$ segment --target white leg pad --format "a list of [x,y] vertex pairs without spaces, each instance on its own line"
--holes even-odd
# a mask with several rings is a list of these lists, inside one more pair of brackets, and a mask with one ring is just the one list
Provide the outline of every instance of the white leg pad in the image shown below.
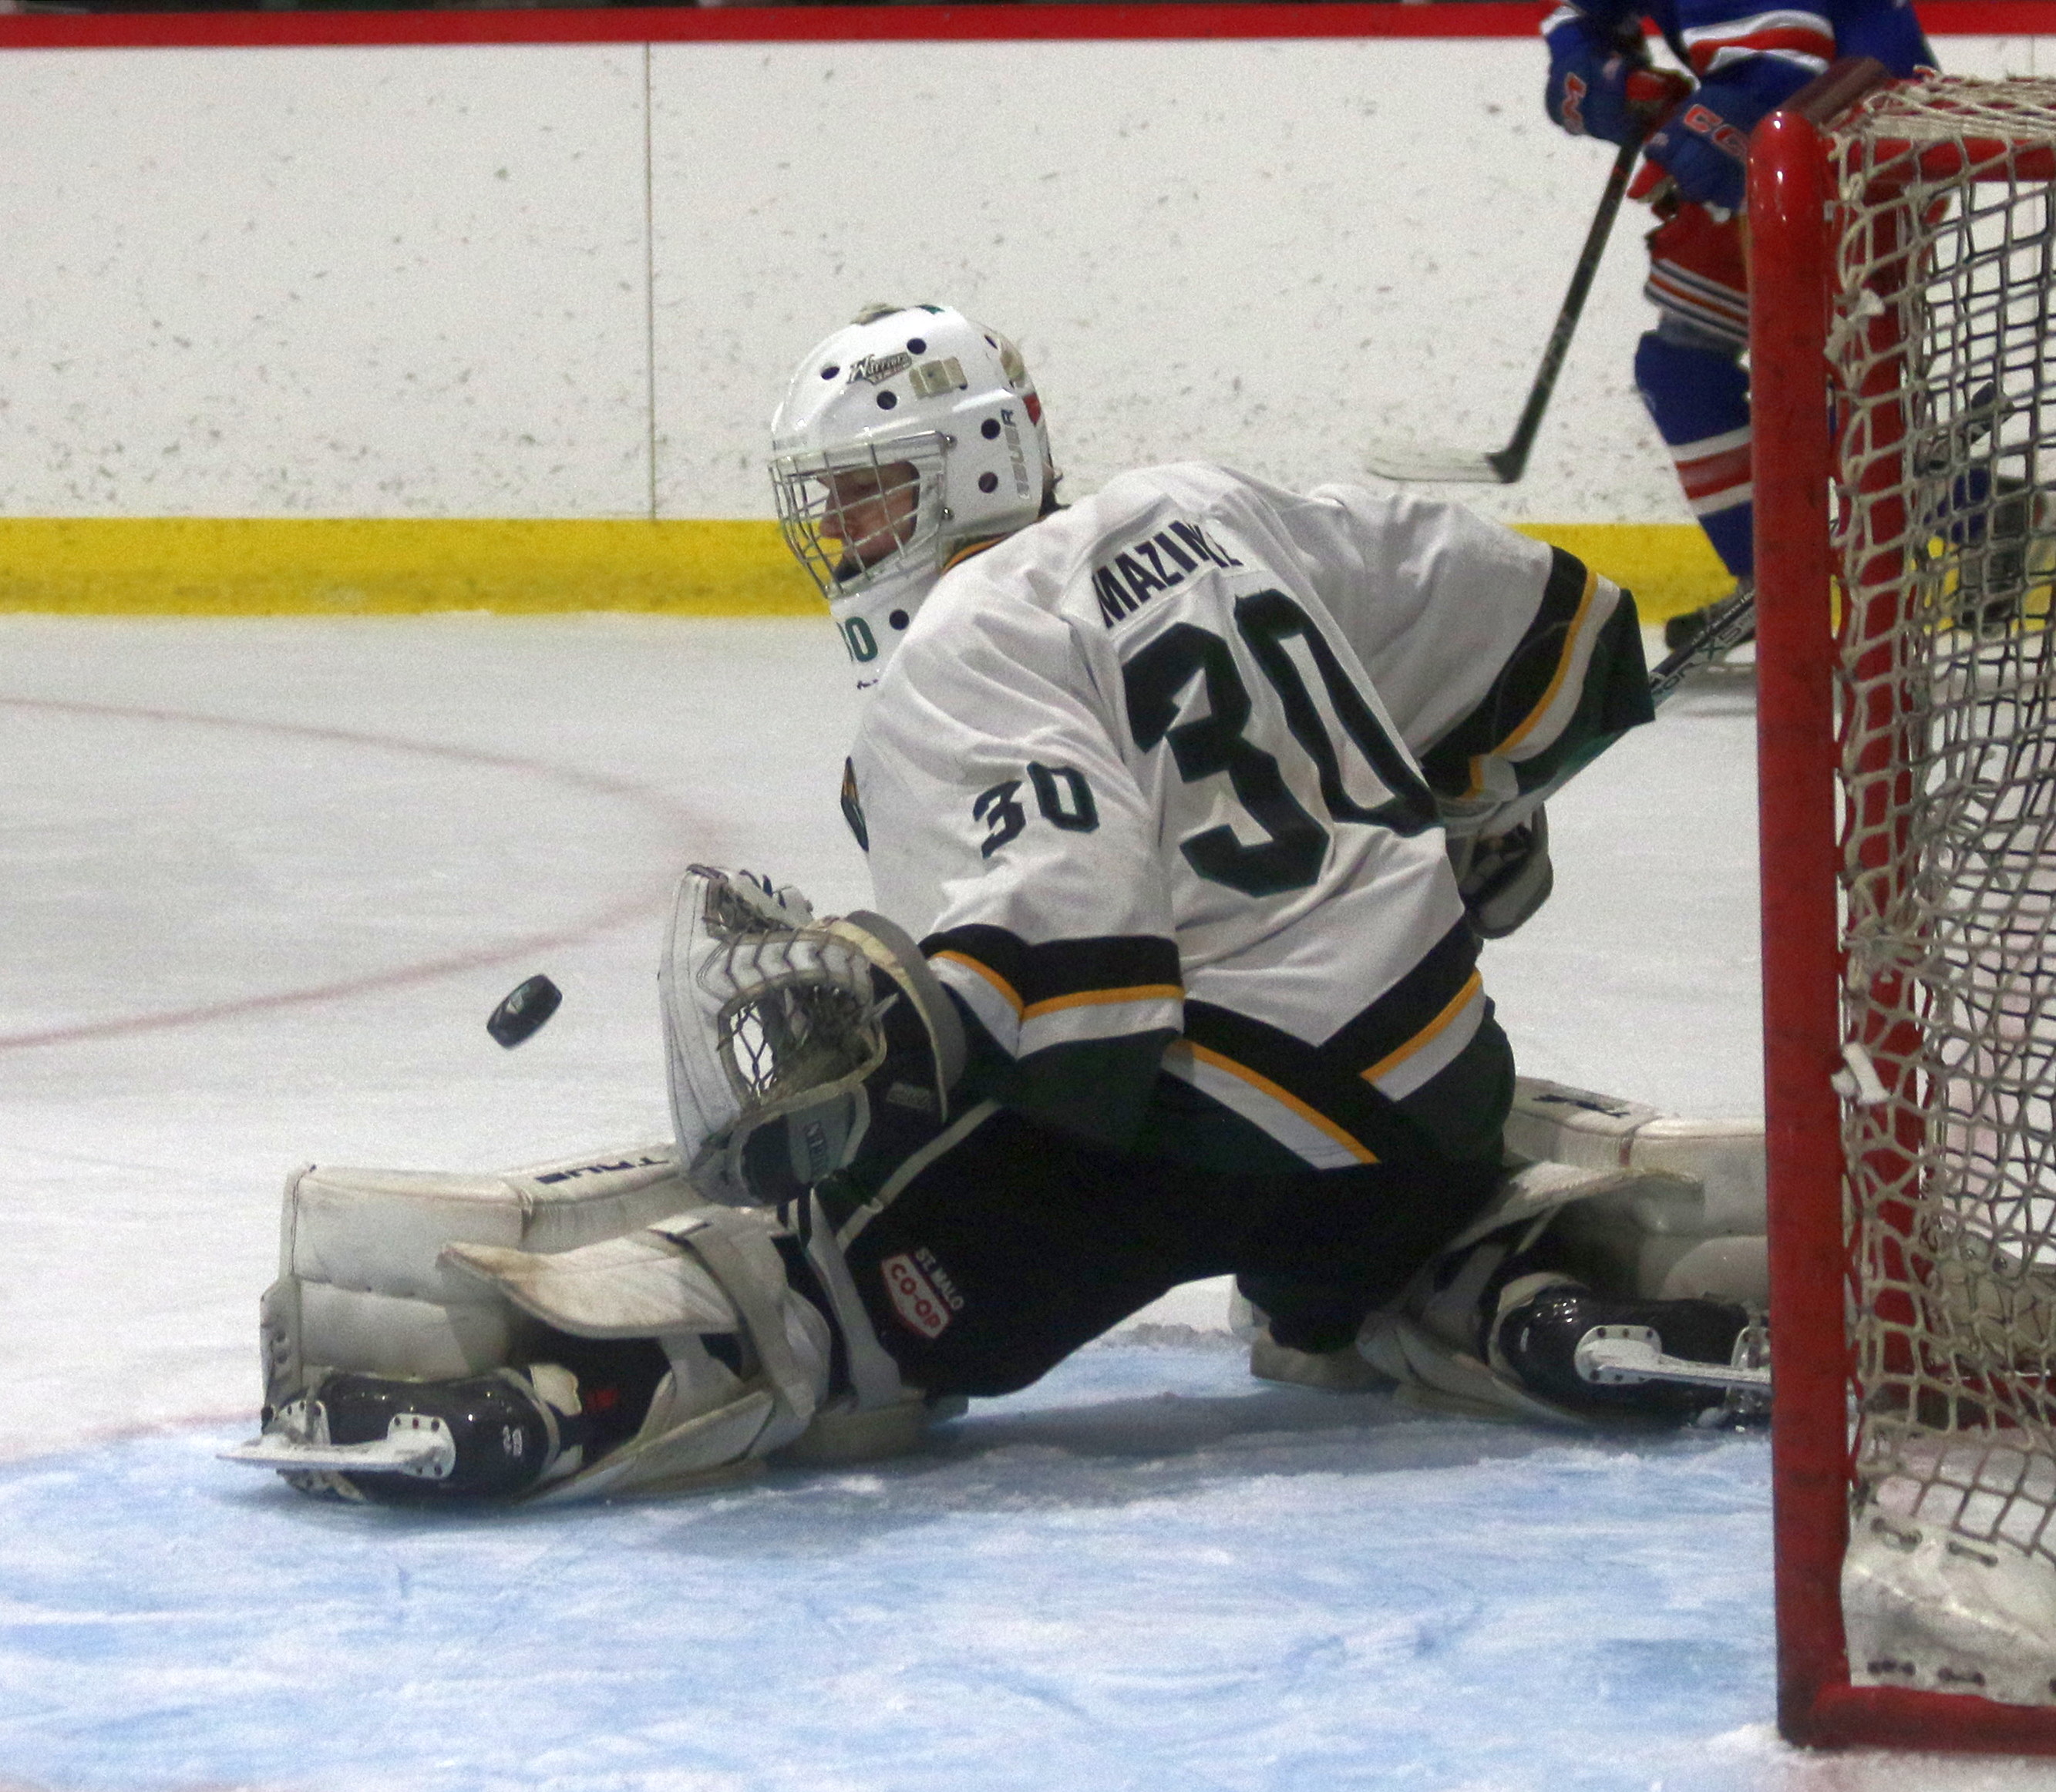
[[1764,1127],[1761,1120],[1703,1120],[1667,1115],[1647,1105],[1541,1080],[1520,1077],[1505,1131],[1506,1148],[1512,1155],[1598,1170],[1626,1172],[1653,1179],[1641,1206],[1645,1229],[1702,1237],[1763,1234],[1765,1222]]
[[[427,1380],[462,1378],[547,1357],[544,1328],[593,1339],[653,1339],[670,1362],[637,1435],[591,1465],[570,1456],[529,1498],[556,1501],[679,1489],[734,1478],[774,1450],[805,1460],[849,1460],[892,1454],[911,1445],[934,1411],[905,1386],[869,1328],[826,1222],[816,1213],[804,1247],[845,1336],[854,1388],[824,1407],[832,1342],[828,1319],[791,1289],[777,1244],[785,1225],[773,1212],[709,1205],[680,1172],[670,1147],[651,1146],[485,1176],[308,1166],[288,1178],[282,1214],[280,1276],[263,1297],[260,1329],[268,1406],[283,1408],[326,1369]],[[702,1341],[710,1334],[735,1337],[745,1352],[739,1376]]]
[[[1611,1292],[1662,1299],[1704,1296],[1761,1307],[1768,1304],[1764,1127],[1759,1120],[1700,1120],[1663,1114],[1647,1106],[1536,1079],[1520,1078],[1505,1137],[1511,1155],[1571,1166],[1607,1179],[1566,1190],[1560,1233],[1594,1263],[1594,1280]],[[1493,1220],[1469,1230],[1467,1241],[1506,1222]]]
[[260,1324],[267,1403],[276,1406],[303,1392],[310,1372],[323,1368],[439,1379],[482,1372],[502,1365],[530,1322],[504,1295],[441,1261],[444,1247],[457,1243],[559,1252],[632,1231],[696,1201],[667,1145],[651,1145],[484,1176],[307,1166],[288,1178],[282,1206],[279,1277],[262,1300]]
[[552,1255],[456,1243],[442,1253],[445,1263],[476,1277],[544,1324],[573,1335],[600,1338],[655,1336],[678,1361],[672,1341],[681,1335],[733,1334],[747,1342],[773,1402],[750,1453],[761,1455],[805,1431],[828,1384],[831,1338],[826,1318],[792,1289],[771,1237],[783,1228],[770,1212],[699,1204],[632,1234]]
[[[1575,1246],[1595,1285],[1615,1293],[1660,1300],[1704,1296],[1762,1308],[1768,1301],[1763,1126],[1757,1121],[1698,1121],[1663,1114],[1654,1107],[1536,1079],[1520,1078],[1505,1133],[1510,1167],[1491,1202],[1388,1310],[1371,1316],[1352,1352],[1413,1397],[1440,1407],[1590,1427],[1593,1419],[1537,1397],[1474,1354],[1475,1305],[1493,1269],[1507,1253],[1532,1246],[1547,1230]],[[1253,1374],[1310,1387],[1350,1388],[1363,1385],[1354,1364],[1279,1349],[1260,1328],[1260,1316],[1245,1310],[1237,1332],[1251,1341]],[[1437,1291],[1444,1265],[1453,1256],[1466,1257],[1464,1276]],[[1477,1248],[1503,1234],[1504,1250]]]

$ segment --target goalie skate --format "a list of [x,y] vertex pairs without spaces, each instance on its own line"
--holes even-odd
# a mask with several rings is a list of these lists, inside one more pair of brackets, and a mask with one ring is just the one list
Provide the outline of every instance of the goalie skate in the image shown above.
[[425,1380],[345,1373],[321,1375],[307,1395],[276,1409],[259,1437],[223,1454],[223,1458],[279,1471],[303,1490],[350,1498],[364,1498],[355,1477],[402,1477],[419,1485],[382,1486],[383,1498],[494,1500],[518,1498],[552,1475],[575,1469],[580,1454],[575,1443],[567,1450],[562,1426],[579,1411],[575,1379],[556,1365],[536,1364],[525,1373],[508,1369],[461,1380]]
[[1747,1309],[1739,1305],[1695,1298],[1649,1301],[1601,1294],[1544,1272],[1508,1286],[1491,1329],[1490,1357],[1495,1366],[1514,1375],[1525,1388],[1571,1407],[1613,1406],[1639,1414],[1694,1416],[1727,1395],[1768,1396],[1770,1375]]
[[[1580,1427],[1749,1423],[1767,1415],[1769,1383],[1766,1336],[1740,1305],[1690,1298],[1651,1301],[1598,1293],[1547,1271],[1516,1277],[1493,1298],[1489,1285],[1506,1265],[1505,1254],[1489,1244],[1475,1248],[1447,1289],[1415,1294],[1406,1310],[1375,1315],[1357,1346],[1362,1357],[1418,1403],[1484,1416],[1520,1418]],[[1480,1324],[1481,1288],[1493,1316]]]
[[[1282,1350],[1251,1324],[1251,1371],[1263,1378],[1338,1390],[1396,1383],[1403,1397],[1448,1411],[1571,1424],[1755,1421],[1767,1407],[1768,1344],[1754,1316],[1765,1305],[1763,1130],[1757,1121],[1698,1121],[1663,1115],[1645,1105],[1535,1079],[1520,1079],[1505,1135],[1512,1166],[1491,1206],[1445,1249],[1394,1306],[1371,1316],[1353,1351],[1319,1358]],[[1509,1317],[1556,1290],[1552,1325],[1534,1327],[1530,1360],[1515,1360],[1504,1347]],[[1547,1269],[1531,1256],[1546,1236],[1551,1242]]]

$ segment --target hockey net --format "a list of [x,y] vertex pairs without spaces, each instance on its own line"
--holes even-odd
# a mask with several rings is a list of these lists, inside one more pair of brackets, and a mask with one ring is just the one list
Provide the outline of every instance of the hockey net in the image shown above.
[[[1879,85],[1874,66],[1824,77],[1752,149],[1766,934],[1782,1705],[1786,1732],[1801,1741],[2056,1751],[2056,81],[1930,78]],[[1828,926],[1833,952],[1780,937]]]

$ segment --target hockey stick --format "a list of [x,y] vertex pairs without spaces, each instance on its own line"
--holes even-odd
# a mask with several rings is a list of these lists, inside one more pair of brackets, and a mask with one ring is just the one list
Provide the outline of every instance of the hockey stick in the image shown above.
[[[1520,794],[1516,820],[1504,822],[1496,834],[1450,838],[1449,853],[1467,914],[1481,937],[1489,941],[1514,931],[1548,898],[1551,881],[1542,806],[1585,768],[1593,754],[1562,764],[1547,783]],[[1754,628],[1756,602],[1753,585],[1710,606],[1706,625],[1694,638],[1666,657],[1649,676],[1647,687],[1652,711],[1661,707],[1689,676],[1747,637]],[[1531,875],[1527,868],[1540,847],[1540,875]],[[1520,905],[1494,914],[1493,906]]]
[[1712,607],[1705,627],[1693,639],[1667,656],[1651,673],[1649,688],[1652,705],[1660,705],[1693,673],[1746,639],[1754,628],[1755,598],[1753,587],[1738,591]]
[[1639,138],[1620,147],[1533,383],[1511,440],[1498,451],[1478,455],[1393,446],[1373,452],[1367,463],[1371,472],[1394,480],[1512,484],[1520,480],[1627,186],[1642,144]]

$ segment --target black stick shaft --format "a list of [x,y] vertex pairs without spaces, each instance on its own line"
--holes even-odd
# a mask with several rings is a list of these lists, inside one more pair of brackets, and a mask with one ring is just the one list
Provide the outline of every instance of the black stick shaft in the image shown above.
[[1714,606],[1705,626],[1697,636],[1663,660],[1651,674],[1649,688],[1652,703],[1660,705],[1694,671],[1741,641],[1754,626],[1755,598],[1753,589],[1738,591]]
[[1526,402],[1509,444],[1486,457],[1504,484],[1520,480],[1566,356],[1640,151],[1639,138],[1620,147]]

